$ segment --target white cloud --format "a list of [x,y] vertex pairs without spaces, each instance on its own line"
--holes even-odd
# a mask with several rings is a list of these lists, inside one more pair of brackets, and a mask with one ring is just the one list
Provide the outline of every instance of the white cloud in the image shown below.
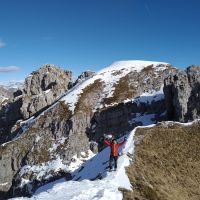
[[0,67],[0,73],[4,73],[15,72],[20,70],[20,68],[16,66],[9,66],[5,67]]
[[0,40],[0,48],[2,48],[6,46],[6,44],[1,38]]

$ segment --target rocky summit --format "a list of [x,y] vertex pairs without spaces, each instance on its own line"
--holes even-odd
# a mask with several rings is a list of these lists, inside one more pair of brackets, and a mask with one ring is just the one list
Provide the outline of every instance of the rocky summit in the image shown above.
[[[0,195],[1,199],[18,196],[30,196],[41,186],[48,183],[63,177],[67,180],[81,179],[77,177],[72,173],[82,164],[91,157],[91,154],[100,152],[105,147],[100,141],[101,136],[105,134],[111,134],[118,139],[129,133],[137,126],[143,126],[167,120],[187,121],[195,119],[199,117],[198,98],[199,67],[195,66],[190,67],[185,71],[179,70],[167,63],[147,61],[118,61],[96,73],[88,71],[82,73],[77,80],[72,81],[72,72],[63,70],[53,65],[44,65],[38,70],[33,72],[25,80],[24,88],[16,93],[12,101],[5,105],[0,111],[0,172]],[[79,169],[81,173],[84,167]]]

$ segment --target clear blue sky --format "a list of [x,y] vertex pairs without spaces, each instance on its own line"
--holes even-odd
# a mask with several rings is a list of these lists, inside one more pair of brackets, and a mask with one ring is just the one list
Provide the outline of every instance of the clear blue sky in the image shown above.
[[[38,68],[43,64],[48,63],[52,63],[71,70],[77,75],[83,71],[89,69],[96,71],[118,60],[136,59],[160,61],[168,62],[178,67],[184,68],[191,64],[200,64],[200,0],[0,0],[0,81],[5,81],[15,79],[22,79],[32,71]],[[11,72],[1,72],[6,69],[3,67],[16,66],[20,68],[19,71],[12,67],[10,69]]]

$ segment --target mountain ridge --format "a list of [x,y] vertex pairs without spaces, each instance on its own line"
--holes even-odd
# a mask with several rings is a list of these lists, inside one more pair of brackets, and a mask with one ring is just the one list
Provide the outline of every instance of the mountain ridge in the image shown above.
[[[6,185],[0,184],[0,194],[6,196],[12,195],[17,196],[23,195],[28,196],[32,195],[39,187],[53,180],[60,178],[65,174],[70,179],[71,174],[75,168],[69,166],[78,166],[79,160],[84,155],[89,158],[91,149],[95,154],[105,148],[99,143],[99,139],[104,133],[111,134],[117,138],[122,137],[138,126],[146,125],[167,119],[167,114],[165,94],[162,90],[164,85],[164,81],[169,77],[173,77],[181,71],[167,63],[146,61],[118,61],[103,69],[96,73],[84,73],[80,76],[78,81],[69,88],[62,90],[47,107],[41,106],[38,113],[36,112],[27,117],[20,116],[11,128],[16,132],[7,133],[7,143],[0,145],[0,153],[3,155],[0,161],[0,169],[7,172],[0,175],[0,183],[7,183]],[[46,97],[50,88],[59,87],[59,74],[63,72],[50,65],[50,71],[54,72],[51,77],[51,72],[47,74],[47,81],[45,74],[40,71],[34,72],[33,76],[28,76],[27,81],[31,84],[27,84],[27,89],[25,89],[25,93],[15,98],[16,102],[21,101],[17,112],[21,112],[21,109],[24,104],[23,99],[29,97],[28,102],[34,101],[33,108],[35,104],[34,99],[37,98],[42,94]],[[57,169],[55,163],[62,163],[61,169]],[[34,73],[36,78],[33,85],[29,79],[33,79]],[[67,78],[66,80],[60,80],[68,84],[71,80]],[[6,112],[10,109],[10,113],[13,113],[12,107],[8,106]],[[33,90],[26,96],[31,86]],[[39,171],[34,169],[43,169],[43,174]],[[48,166],[55,166],[50,171]],[[56,76],[56,86],[55,83],[55,78],[51,78]],[[48,70],[48,65],[44,67]],[[37,105],[41,102],[36,101]],[[50,84],[53,87],[48,88]]]

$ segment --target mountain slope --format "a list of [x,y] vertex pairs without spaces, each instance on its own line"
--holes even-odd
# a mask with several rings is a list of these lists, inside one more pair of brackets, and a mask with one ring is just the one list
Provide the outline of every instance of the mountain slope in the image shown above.
[[[136,131],[132,131],[129,136],[126,145],[119,151],[123,151],[123,155],[119,157],[118,164],[118,168],[116,172],[108,172],[108,163],[110,151],[109,147],[105,148],[104,150],[93,157],[84,164],[72,174],[73,178],[72,181],[66,181],[64,178],[44,186],[38,189],[35,194],[31,199],[36,199],[40,200],[47,199],[64,199],[68,200],[71,199],[79,199],[83,200],[98,199],[111,199],[115,200],[122,199],[122,195],[118,189],[120,187],[124,187],[131,190],[131,186],[128,178],[125,172],[125,167],[129,165],[131,159],[125,154],[132,154],[134,149],[133,142],[133,136]],[[26,198],[14,198],[17,199],[28,199]],[[123,140],[123,138],[120,139]]]
[[[181,199],[186,200],[195,200],[199,199],[199,178],[200,174],[198,169],[200,165],[199,161],[199,142],[200,138],[199,129],[199,121],[194,121],[196,122],[183,124],[171,122],[164,122],[157,125],[153,125],[135,128],[130,134],[127,142],[122,150],[124,154],[118,159],[119,166],[116,172],[105,172],[105,167],[108,165],[109,153],[109,148],[107,148],[89,160],[73,173],[73,181],[68,181],[61,179],[42,187],[37,190],[31,199],[43,200],[46,199],[57,200],[55,199],[72,200],[79,199],[83,200],[102,199],[109,200],[133,199],[156,200],[177,200]],[[30,198],[15,198],[15,200],[27,200]],[[104,172],[102,176],[98,176],[100,172]],[[128,178],[125,171],[127,166]]]
[[[73,113],[84,89],[93,84],[98,84],[102,89],[102,94],[99,99],[95,108],[94,109],[102,108],[104,106],[109,106],[109,104],[118,103],[123,102],[123,100],[127,100],[129,96],[130,99],[138,93],[137,91],[130,91],[128,84],[126,85],[127,93],[131,93],[131,94],[123,96],[123,99],[118,100],[114,99],[108,103],[108,101],[103,101],[106,99],[111,99],[115,94],[115,90],[117,90],[119,85],[121,87],[120,81],[124,78],[126,79],[129,74],[130,77],[133,73],[137,74],[145,71],[146,79],[143,77],[138,77],[135,81],[132,77],[134,83],[134,87],[142,87],[138,84],[141,78],[143,85],[149,80],[151,75],[154,76],[155,79],[158,78],[163,71],[170,69],[170,65],[166,63],[159,62],[145,61],[120,61],[114,63],[108,67],[100,71],[95,75],[91,78],[80,85],[78,89],[67,95],[60,100],[62,101],[63,99]],[[158,86],[154,85],[154,87],[148,90],[159,90],[160,83]],[[118,93],[116,95],[120,96],[123,94]],[[145,91],[139,91],[139,93],[143,93]],[[142,94],[137,94],[140,95]]]
[[[77,161],[81,157],[83,152],[87,157],[90,149],[95,152],[103,148],[98,143],[99,137],[105,133],[109,134],[112,133],[117,139],[131,131],[134,127],[152,122],[156,122],[165,118],[165,103],[163,97],[162,88],[164,79],[171,73],[177,70],[168,64],[164,63],[145,61],[124,61],[112,64],[111,66],[87,78],[65,93],[63,97],[41,112],[24,121],[22,120],[18,121],[13,128],[15,133],[8,142],[0,146],[0,151],[2,158],[0,161],[0,171],[6,171],[6,174],[0,174],[0,183],[5,185],[0,185],[0,194],[5,195],[30,195],[40,186],[50,181],[55,177],[62,176],[63,172],[69,175],[71,172],[70,167],[75,157]],[[55,164],[58,161],[62,163],[62,168],[58,170]],[[54,166],[51,171],[47,169],[49,165]],[[43,174],[38,170],[34,169],[43,169]],[[149,120],[144,123],[144,118]]]

